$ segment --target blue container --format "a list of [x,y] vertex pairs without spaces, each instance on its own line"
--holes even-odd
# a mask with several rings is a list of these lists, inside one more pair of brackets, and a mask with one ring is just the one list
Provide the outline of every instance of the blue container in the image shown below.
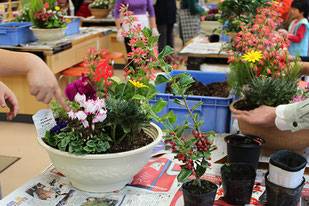
[[67,23],[67,28],[65,34],[69,36],[69,35],[73,35],[74,34],[79,33],[80,22],[80,18],[76,17],[72,18],[67,18],[71,20],[71,22],[69,23]]
[[[231,104],[234,96],[230,95],[226,98],[217,97],[199,96],[190,96],[186,99],[191,109],[198,101],[202,101],[204,103],[196,109],[193,113],[199,113],[199,120],[203,120],[204,122],[201,128],[202,132],[213,131],[217,133],[229,133],[231,125],[231,112],[229,108],[230,102]],[[160,98],[168,102],[167,106],[157,115],[161,116],[166,114],[170,111],[173,110],[178,117],[174,125],[179,125],[187,119],[191,124],[193,123],[190,117],[186,118],[185,119],[185,115],[190,115],[186,108],[173,102],[175,98],[182,98],[179,96],[174,96],[170,94],[163,93],[165,92],[166,84],[162,84],[157,86],[156,87],[158,92],[161,92],[154,98],[156,99],[150,101],[151,104],[156,104]],[[202,82],[204,84],[209,84],[215,82],[226,81],[227,74],[225,73],[206,72],[196,71],[189,71],[175,70],[170,73],[171,77],[172,76],[182,73],[188,73],[198,81]],[[160,127],[161,129],[165,128],[161,124],[156,122]]]
[[10,23],[0,24],[0,45],[18,45],[24,43],[26,43],[37,40],[30,29],[32,25],[32,23],[28,22],[12,22]]

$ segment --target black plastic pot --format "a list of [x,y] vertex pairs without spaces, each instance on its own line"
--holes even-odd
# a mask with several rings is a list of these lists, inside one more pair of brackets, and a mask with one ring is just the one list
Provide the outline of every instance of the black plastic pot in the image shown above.
[[254,185],[256,174],[255,168],[254,168],[250,165],[246,163],[229,163],[229,167],[228,165],[223,165],[221,168],[221,173],[224,199],[227,203],[235,205],[242,205],[247,204],[250,202]]
[[282,187],[272,183],[267,179],[268,173],[268,171],[265,175],[266,190],[267,198],[267,206],[297,206],[300,198],[303,187],[306,181],[304,177],[302,183],[297,187],[293,189]]
[[295,172],[299,171],[305,167],[307,163],[307,162],[306,158],[299,154],[295,152],[287,150],[282,150],[275,153],[270,156],[270,163],[284,170],[291,172]]
[[265,140],[259,137],[252,135],[238,134],[234,134],[225,137],[225,140],[227,144],[227,162],[230,163],[246,163],[251,165],[256,169],[258,165],[259,155],[260,155],[261,147],[265,144]]
[[195,195],[197,194],[192,194],[193,189],[189,187],[190,183],[192,183],[192,179],[191,181],[184,183],[183,182],[182,188],[183,192],[184,204],[186,206],[213,206],[214,202],[218,187],[217,185],[209,181],[205,180],[201,180],[202,184],[207,185],[208,185],[212,188],[211,191],[204,193],[206,194],[201,194]]

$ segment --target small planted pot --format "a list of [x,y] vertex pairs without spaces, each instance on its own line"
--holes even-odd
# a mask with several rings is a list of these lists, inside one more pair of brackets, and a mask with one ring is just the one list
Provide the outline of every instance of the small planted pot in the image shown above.
[[265,175],[266,190],[267,204],[269,206],[286,206],[284,205],[293,206],[297,206],[300,198],[303,187],[306,181],[304,177],[302,177],[302,181],[300,185],[299,185],[295,188],[286,188],[273,183],[269,181],[269,173],[268,171]]
[[247,204],[250,202],[254,185],[256,174],[255,167],[254,169],[251,165],[244,163],[230,163],[222,166],[221,169],[222,184],[223,188],[224,199],[227,203],[235,205],[242,205]]
[[209,181],[205,180],[201,180],[201,183],[202,187],[198,187],[198,186],[192,184],[193,180],[183,183],[182,188],[183,192],[184,204],[186,206],[213,206],[218,187],[217,185]]
[[304,172],[307,162],[306,158],[299,154],[292,151],[286,150],[282,150],[275,153],[270,156],[269,169],[269,173],[268,180],[273,183],[280,186],[287,188],[294,188],[298,187],[301,183],[303,179],[303,176]]
[[260,152],[262,147],[265,143],[264,139],[261,138],[253,135],[238,134],[235,134],[224,137],[227,144],[227,162],[230,163],[245,163],[249,164],[255,168],[256,169],[258,165],[258,163]]

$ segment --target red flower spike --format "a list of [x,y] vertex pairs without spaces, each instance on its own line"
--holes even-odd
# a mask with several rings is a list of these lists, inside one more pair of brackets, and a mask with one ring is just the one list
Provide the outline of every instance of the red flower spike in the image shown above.
[[98,64],[94,74],[96,76],[92,79],[95,81],[100,82],[101,79],[103,78],[105,81],[105,98],[107,98],[107,86],[108,82],[107,79],[113,76],[113,67],[109,65],[108,66],[109,58],[106,58],[106,60],[100,60]]

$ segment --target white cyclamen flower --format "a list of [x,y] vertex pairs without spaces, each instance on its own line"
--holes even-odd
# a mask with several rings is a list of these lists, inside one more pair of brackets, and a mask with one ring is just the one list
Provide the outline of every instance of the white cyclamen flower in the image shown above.
[[76,117],[76,116],[75,112],[71,110],[72,111],[67,112],[67,113],[71,120],[75,119]]
[[74,98],[76,102],[77,102],[81,105],[86,101],[86,97],[85,94],[82,95],[77,92],[77,93]]
[[79,111],[75,113],[76,117],[79,121],[85,121],[87,117],[87,114],[83,111]]
[[107,117],[106,110],[105,109],[101,109],[95,116],[92,122],[94,123],[99,122],[103,122],[106,118]]
[[82,122],[82,123],[84,127],[84,128],[88,128],[89,126],[89,124],[87,120],[83,121]]

